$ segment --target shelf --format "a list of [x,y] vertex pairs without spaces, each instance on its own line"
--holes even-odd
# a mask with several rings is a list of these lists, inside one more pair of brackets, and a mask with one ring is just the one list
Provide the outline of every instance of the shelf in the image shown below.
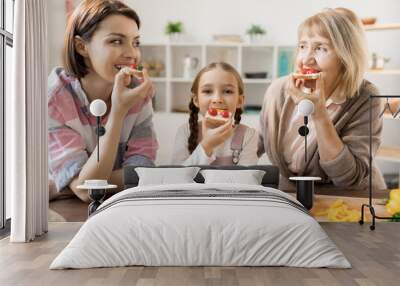
[[235,43],[225,42],[227,43],[223,42],[211,42],[209,43],[208,43],[204,46],[211,47],[224,47],[233,48],[237,48],[243,44],[241,43]]
[[[246,84],[268,84],[272,82],[272,79],[243,79],[243,82]],[[173,83],[189,83],[193,82],[194,78],[189,79],[185,78],[175,77],[177,78],[172,78],[169,80]],[[165,78],[152,78],[150,79],[154,82],[167,82],[167,79]]]
[[168,80],[164,77],[151,77],[151,81],[156,82],[165,82]]
[[399,116],[395,118],[394,119],[392,115],[388,113],[384,113],[383,116],[384,119],[387,120],[400,120],[400,116]]
[[171,82],[184,83],[189,83],[193,82],[194,78],[188,78],[178,77],[174,77],[176,78],[171,78]]
[[[243,82],[246,84],[265,84],[270,83],[273,81],[270,79],[243,79]],[[185,83],[189,83],[193,82],[194,78],[189,79],[177,77],[175,78],[171,78],[170,82]],[[163,82],[167,80],[164,78],[158,78],[158,81]],[[153,79],[151,79],[154,81],[157,81]]]
[[372,74],[389,75],[400,75],[400,69],[374,69],[376,70],[371,69],[366,72]]
[[394,146],[381,146],[378,150],[376,157],[376,159],[381,160],[393,162],[399,162],[400,164],[400,147]]
[[265,43],[244,43],[239,45],[243,46],[241,47],[248,48],[268,48],[273,49],[274,47],[275,46]]
[[145,43],[141,42],[140,45],[142,47],[165,47],[166,45],[166,43],[162,42],[147,42]]
[[167,43],[164,45],[168,45],[172,47],[200,47],[204,45],[200,43],[190,42],[173,42],[171,43]]
[[243,79],[243,82],[246,84],[267,84],[272,82],[272,80],[270,79]]
[[189,114],[189,110],[190,109],[186,108],[180,107],[182,108],[173,108],[171,113],[174,114]]
[[365,25],[364,27],[366,31],[372,31],[387,30],[391,30],[400,29],[400,23],[394,23],[390,24],[383,24]]

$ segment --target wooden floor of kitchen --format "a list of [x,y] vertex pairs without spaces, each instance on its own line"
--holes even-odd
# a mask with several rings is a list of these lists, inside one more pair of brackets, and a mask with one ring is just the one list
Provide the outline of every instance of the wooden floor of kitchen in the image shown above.
[[378,285],[386,286],[399,285],[400,261],[400,223],[379,222],[375,231],[370,231],[368,225],[361,226],[355,223],[320,223],[330,237],[343,252],[352,265],[353,269],[315,269],[280,267],[128,267],[74,270],[48,270],[49,265],[56,256],[67,244],[78,230],[83,223],[68,223],[50,223],[49,230],[47,234],[31,243],[10,244],[7,238],[0,241],[0,285],[4,286],[13,285],[66,285],[70,286],[77,285],[166,285],[170,286],[189,285],[294,285]]
[[10,244],[7,237],[0,241],[0,285],[4,286],[11,285],[112,285],[166,285],[170,286],[185,285],[351,285],[399,285],[400,261],[400,223],[379,222],[375,231],[370,231],[368,225],[361,226],[355,223],[320,223],[330,237],[343,252],[352,265],[353,269],[314,269],[279,267],[131,267],[109,268],[78,270],[48,270],[50,263],[67,244],[78,230],[83,223],[55,223],[49,224],[49,233],[31,243]]

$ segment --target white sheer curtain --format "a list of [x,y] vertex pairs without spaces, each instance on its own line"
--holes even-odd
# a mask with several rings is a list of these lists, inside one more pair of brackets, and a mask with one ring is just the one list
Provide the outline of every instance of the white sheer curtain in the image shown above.
[[7,110],[6,115],[6,160],[7,164],[6,187],[11,188],[12,197],[11,218],[11,233],[10,242],[25,242],[30,241],[46,232],[48,227],[47,219],[48,203],[48,172],[47,149],[47,31],[46,0],[16,0],[15,4],[14,58],[13,88],[14,94],[6,99]]

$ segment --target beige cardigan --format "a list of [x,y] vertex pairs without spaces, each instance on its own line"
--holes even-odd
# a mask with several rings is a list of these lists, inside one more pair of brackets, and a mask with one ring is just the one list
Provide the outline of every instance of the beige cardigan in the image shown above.
[[[369,94],[377,95],[378,91],[374,85],[365,80],[360,89],[359,96],[347,99],[333,115],[332,121],[344,145],[342,152],[332,161],[321,161],[319,157],[318,148],[316,140],[308,146],[309,161],[302,165],[298,174],[293,174],[289,169],[283,158],[283,150],[290,146],[283,146],[282,141],[285,132],[284,123],[291,118],[292,113],[296,111],[294,102],[285,91],[290,77],[284,77],[276,80],[272,83],[266,92],[260,117],[260,127],[259,156],[265,151],[273,164],[278,166],[281,174],[280,189],[285,190],[294,189],[295,185],[287,179],[291,176],[318,176],[322,178],[322,183],[332,183],[337,187],[355,189],[364,188],[367,192],[369,179],[368,173],[369,157]],[[383,121],[379,116],[383,108],[382,100],[376,99],[372,101],[372,154],[375,155],[380,144]],[[374,189],[386,189],[382,174],[377,167],[373,164],[372,184]]]

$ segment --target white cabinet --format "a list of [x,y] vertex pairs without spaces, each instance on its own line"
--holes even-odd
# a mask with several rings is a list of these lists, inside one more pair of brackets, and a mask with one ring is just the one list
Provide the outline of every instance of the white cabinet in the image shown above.
[[288,46],[284,47],[256,44],[222,44],[214,43],[206,44],[184,43],[146,43],[141,45],[142,57],[142,62],[152,65],[165,66],[161,71],[155,72],[153,69],[152,79],[156,87],[156,95],[154,99],[154,107],[156,112],[183,112],[187,111],[191,93],[190,89],[193,81],[193,77],[188,77],[184,70],[184,62],[185,58],[190,57],[198,60],[198,65],[193,72],[193,76],[203,67],[209,63],[223,61],[228,63],[235,67],[242,76],[245,86],[246,103],[245,111],[251,112],[260,109],[266,89],[273,79],[284,74],[291,72],[293,65],[293,57],[295,48]]

